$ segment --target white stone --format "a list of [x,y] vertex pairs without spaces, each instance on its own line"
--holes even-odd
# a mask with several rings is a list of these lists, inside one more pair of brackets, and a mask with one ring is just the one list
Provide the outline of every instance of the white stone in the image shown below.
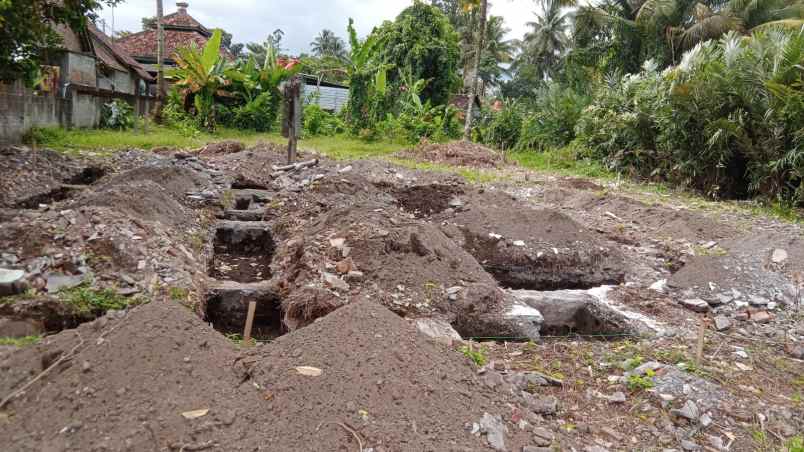
[[649,288],[649,289],[660,293],[664,293],[667,287],[667,279],[662,279],[653,283]]
[[452,327],[448,322],[442,320],[425,318],[416,320],[416,326],[419,332],[426,336],[435,342],[444,344],[450,346],[456,341],[458,342],[463,341],[461,337]]
[[782,249],[775,249],[772,254],[771,258],[772,262],[776,264],[780,264],[784,262],[788,259],[788,254],[786,250]]

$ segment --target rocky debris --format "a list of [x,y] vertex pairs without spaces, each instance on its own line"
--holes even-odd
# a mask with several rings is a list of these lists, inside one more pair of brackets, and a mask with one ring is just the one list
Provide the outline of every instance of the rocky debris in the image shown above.
[[86,275],[69,275],[54,273],[50,273],[45,276],[46,282],[46,289],[49,294],[54,294],[62,290],[70,289],[78,286],[86,280]]
[[0,268],[0,296],[4,296],[18,294],[24,292],[26,287],[25,276],[25,270]]
[[732,324],[728,317],[722,315],[718,315],[714,317],[714,326],[717,331],[725,331],[731,328]]
[[226,209],[223,214],[223,217],[228,220],[243,221],[257,222],[262,221],[265,215],[266,211],[263,209],[252,209],[246,210],[230,209]]
[[800,360],[804,360],[804,344],[787,344],[785,347],[785,351],[792,357]]
[[507,451],[505,444],[505,426],[500,415],[492,415],[488,413],[484,413],[478,424],[479,428],[479,432],[485,435],[486,440],[491,448],[498,451]]
[[692,299],[684,299],[680,301],[681,305],[690,310],[695,312],[704,313],[709,312],[711,306],[707,302],[699,298],[694,298]]
[[435,319],[429,318],[431,319],[418,319],[415,321],[418,331],[436,342],[450,346],[454,343],[463,341],[461,337],[452,327],[449,323],[442,320]]
[[771,255],[771,262],[778,265],[786,262],[788,258],[788,254],[786,250],[776,248],[778,249],[774,249]]
[[557,413],[558,409],[558,400],[553,396],[541,396],[530,393],[526,391],[521,391],[520,396],[524,402],[525,406],[534,413],[542,415],[553,415]]
[[503,337],[508,338],[539,339],[543,317],[539,311],[518,300],[514,297],[508,296],[497,288],[483,284],[474,284],[466,287],[458,293],[458,300],[450,304],[449,308],[454,317],[451,325],[465,338]]
[[554,439],[553,433],[546,429],[542,427],[534,427],[533,432],[533,440],[535,445],[545,447],[551,445]]

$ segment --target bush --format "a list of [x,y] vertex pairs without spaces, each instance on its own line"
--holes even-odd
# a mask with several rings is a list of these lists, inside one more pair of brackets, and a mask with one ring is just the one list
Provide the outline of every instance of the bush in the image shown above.
[[303,118],[303,128],[305,136],[331,136],[345,132],[345,126],[340,117],[324,110],[316,103],[311,103],[304,107]]
[[277,121],[280,99],[269,92],[263,92],[257,96],[251,101],[232,109],[227,119],[229,122],[225,125],[242,130],[251,130],[259,132],[269,132],[273,127]]
[[200,133],[199,122],[191,115],[185,111],[181,95],[175,90],[171,90],[168,94],[167,99],[161,113],[162,121],[165,125],[178,131],[185,136],[191,136]]
[[729,33],[718,42],[712,41],[700,44],[685,54],[677,67],[659,73],[648,63],[641,73],[611,81],[596,92],[593,103],[583,110],[576,127],[576,144],[587,149],[588,155],[603,161],[611,168],[642,177],[658,178],[698,189],[713,197],[740,198],[754,194],[804,205],[804,70],[804,31],[792,32],[772,29],[755,33],[750,39]]
[[496,112],[484,108],[481,114],[481,118],[478,125],[475,130],[475,139],[487,145],[503,150],[511,149],[518,143],[525,113],[523,106],[519,102],[509,100],[504,102],[503,107],[500,111]]
[[134,123],[134,114],[133,107],[126,102],[120,99],[116,99],[103,105],[101,116],[101,120],[100,124],[102,128],[107,128],[123,130],[133,127]]
[[517,150],[523,150],[532,149],[541,150],[566,146],[575,138],[575,127],[585,106],[590,102],[589,97],[578,93],[574,90],[569,88],[564,88],[555,83],[551,83],[537,93],[534,111],[526,114],[522,121],[518,140],[515,146]]
[[384,121],[380,122],[377,126],[378,135],[391,138],[395,140],[413,144],[417,143],[424,139],[437,142],[443,142],[460,137],[461,125],[457,118],[457,110],[450,106],[440,106],[432,107],[425,105],[418,109],[411,109],[405,108],[396,116],[389,113]]

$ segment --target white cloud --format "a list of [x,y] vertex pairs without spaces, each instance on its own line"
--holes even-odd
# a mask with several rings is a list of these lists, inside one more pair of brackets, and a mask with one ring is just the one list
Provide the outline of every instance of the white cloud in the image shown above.
[[[349,16],[354,18],[356,27],[361,37],[386,20],[393,20],[403,9],[411,4],[411,0],[276,0],[272,1],[248,0],[189,0],[188,12],[200,22],[210,28],[222,28],[233,34],[235,42],[262,42],[268,34],[279,28],[285,32],[284,46],[294,53],[309,51],[309,44],[321,29],[328,28],[345,39]],[[114,17],[114,30],[140,31],[141,27],[141,18],[155,15],[155,0],[128,0],[112,10],[108,8],[101,12],[101,16],[106,22],[106,32],[110,34]],[[537,8],[532,0],[496,0],[490,8],[490,14],[504,16],[507,27],[511,29],[510,38],[521,38],[526,30],[526,23],[533,20],[533,11]],[[175,3],[165,0],[165,15],[176,11]]]

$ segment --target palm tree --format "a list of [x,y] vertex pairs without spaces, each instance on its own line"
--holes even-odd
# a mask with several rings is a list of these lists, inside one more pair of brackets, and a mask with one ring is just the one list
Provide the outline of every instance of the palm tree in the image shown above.
[[479,24],[475,48],[474,60],[472,66],[472,78],[466,112],[463,138],[466,140],[470,139],[473,116],[474,100],[478,92],[478,85],[479,71],[486,32],[487,12],[488,3],[487,0],[464,0],[464,8],[471,10],[479,4]]
[[310,45],[313,55],[321,57],[328,56],[343,59],[346,55],[346,44],[342,39],[334,34],[331,30],[323,29]]
[[498,86],[503,76],[509,71],[501,65],[513,62],[514,53],[516,49],[516,40],[505,40],[505,35],[510,32],[509,28],[505,27],[503,18],[499,16],[490,16],[487,25],[485,43],[480,65],[480,77],[483,82],[484,91],[487,86]]
[[548,76],[552,73],[560,59],[570,45],[569,33],[573,13],[562,10],[567,6],[573,6],[574,2],[558,0],[539,0],[541,11],[535,13],[536,21],[526,23],[532,30],[525,35],[521,45],[521,54],[515,66],[526,64],[538,65],[543,75]]

